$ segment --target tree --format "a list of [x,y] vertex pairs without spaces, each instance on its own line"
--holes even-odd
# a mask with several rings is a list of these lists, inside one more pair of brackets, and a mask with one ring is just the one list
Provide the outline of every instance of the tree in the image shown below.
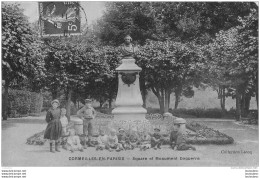
[[160,42],[156,41],[150,41],[144,46],[140,48],[140,53],[137,57],[137,63],[141,62],[146,63],[145,74],[146,72],[145,78],[148,86],[158,98],[161,112],[168,112],[170,101],[170,94],[175,91],[178,100],[181,95],[182,91],[186,91],[185,95],[189,95],[191,86],[197,86],[200,82],[201,75],[200,70],[203,63],[203,59],[200,55],[201,53],[198,47],[191,43],[186,43],[184,44],[179,42],[171,41]]
[[[227,30],[242,23],[238,19],[239,16],[243,17],[249,14],[251,8],[256,9],[258,8],[255,3],[245,2],[109,2],[104,15],[95,26],[96,34],[104,44],[118,45],[123,42],[123,38],[125,34],[130,34],[137,44],[144,45],[146,40],[163,41],[171,40],[183,43],[190,43],[194,42],[197,44],[204,45],[209,43],[215,38],[215,34],[222,30]],[[145,79],[146,71],[146,64],[140,61],[139,66],[143,69],[140,75],[140,87],[144,103],[146,96],[148,87]],[[175,108],[177,108],[179,99],[181,94],[192,92],[190,87],[179,86],[179,87],[175,89],[176,100]],[[222,100],[222,107],[224,107],[224,100]],[[183,91],[186,87],[187,91]]]
[[251,8],[258,9],[256,3],[251,2],[108,2],[104,16],[99,20],[96,26],[97,35],[103,42],[115,45],[120,45],[125,34],[130,34],[134,40],[143,45],[146,39],[157,40],[165,40],[169,38],[181,41],[191,41],[195,40],[196,42],[201,44],[210,42],[212,37],[221,30],[227,30],[239,24],[238,18],[239,16],[243,17],[249,14]]
[[240,24],[238,18],[239,16],[243,17],[249,14],[251,8],[258,9],[256,3],[239,2],[165,2],[163,3],[159,2],[155,2],[153,5],[154,9],[156,9],[156,18],[161,20],[162,27],[163,31],[168,37],[180,39],[182,41],[189,41],[194,40],[198,43],[202,44],[210,42],[212,37],[214,38],[216,33],[217,33],[221,30],[227,30],[231,28]]
[[18,84],[26,78],[33,75],[36,76],[44,75],[44,69],[43,54],[40,47],[40,42],[37,38],[31,29],[27,19],[24,15],[22,10],[19,6],[19,4],[10,4],[2,3],[2,75],[4,82],[4,87],[3,110],[3,119],[6,120],[7,119],[8,93],[8,88],[14,84]]
[[221,31],[218,33],[216,38],[209,48],[207,48],[211,50],[210,71],[211,75],[223,86],[228,86],[230,92],[235,91],[232,96],[236,98],[236,119],[240,120],[242,114],[246,115],[248,111],[251,97],[254,93],[258,96],[258,90],[256,90],[258,82],[258,36],[257,38],[258,30],[258,19],[257,13],[254,9],[252,13],[245,17],[240,19],[242,25],[239,25],[226,31]]
[[133,39],[140,44],[144,44],[146,39],[152,37],[152,34],[156,33],[156,22],[153,17],[155,14],[151,13],[152,3],[148,2],[108,2],[106,5],[107,9],[104,13],[103,17],[98,21],[95,29],[98,37],[106,44],[112,45],[116,46],[122,43],[124,38],[126,34],[130,34]]
[[103,76],[109,76],[110,74],[109,67],[106,62],[102,58],[102,50],[91,41],[91,39],[85,38],[82,36],[72,36],[65,38],[59,38],[45,39],[47,44],[51,47],[49,47],[48,55],[45,59],[46,66],[46,77],[44,80],[46,88],[51,91],[53,95],[53,99],[57,97],[57,91],[63,91],[65,95],[67,112],[68,117],[70,117],[70,106],[73,92],[82,92],[83,95],[85,90],[91,86],[97,81],[103,78]]
[[100,55],[101,60],[105,62],[108,67],[107,70],[109,71],[97,79],[93,79],[92,83],[91,81],[90,83],[85,90],[86,90],[87,95],[92,97],[98,101],[100,102],[100,106],[101,108],[103,104],[108,101],[109,107],[110,108],[112,108],[112,103],[113,99],[115,99],[117,92],[118,84],[117,73],[115,69],[119,66],[119,61],[120,57],[119,51],[117,48],[110,46],[104,46],[100,45],[99,51],[100,51],[99,55]]

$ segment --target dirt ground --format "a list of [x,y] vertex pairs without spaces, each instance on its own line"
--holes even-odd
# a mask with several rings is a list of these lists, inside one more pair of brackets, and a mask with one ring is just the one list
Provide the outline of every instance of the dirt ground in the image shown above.
[[174,151],[169,148],[169,146],[163,146],[161,150],[155,150],[151,149],[146,151],[139,151],[139,149],[117,152],[101,151],[97,151],[93,148],[89,148],[83,152],[77,152],[71,153],[65,150],[55,154],[49,152],[49,145],[47,141],[43,146],[26,144],[26,139],[36,133],[45,129],[46,125],[44,118],[42,117],[35,118],[35,117],[28,118],[10,119],[6,121],[2,121],[2,167],[28,167],[26,166],[34,167],[75,166],[73,167],[84,166],[175,166],[196,167],[201,166],[208,167],[212,166],[217,167],[219,166],[224,167],[259,167],[259,151],[258,126],[249,127],[244,125],[240,125],[234,121],[230,120],[196,119],[197,122],[202,123],[210,127],[218,130],[234,138],[235,143],[231,145],[195,145],[197,151]]

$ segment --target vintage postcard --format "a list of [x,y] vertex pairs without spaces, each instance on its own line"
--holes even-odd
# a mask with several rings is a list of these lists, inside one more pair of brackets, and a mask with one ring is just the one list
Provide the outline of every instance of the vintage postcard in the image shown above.
[[[258,2],[226,2],[124,1],[74,1],[1,1],[2,27],[2,97],[1,164],[3,168],[13,168],[12,175],[22,178],[25,172],[14,167],[108,167],[219,167],[246,168],[245,177],[251,176],[258,177],[259,155],[258,92]],[[10,176],[10,171],[3,169],[2,176]]]

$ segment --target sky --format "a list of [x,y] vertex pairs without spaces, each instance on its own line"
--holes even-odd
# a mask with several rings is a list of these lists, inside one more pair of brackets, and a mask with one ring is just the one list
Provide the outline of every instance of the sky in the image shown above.
[[[85,11],[87,16],[88,24],[92,24],[92,22],[96,20],[102,16],[103,12],[105,9],[105,2],[101,1],[81,1],[80,3],[82,7],[83,7]],[[21,4],[21,8],[24,9],[24,14],[29,17],[29,22],[33,22],[37,20],[38,20],[39,16],[38,9],[38,2],[36,1],[12,1],[15,2],[19,2],[17,3]],[[82,20],[83,22],[85,18],[83,12],[82,15]]]

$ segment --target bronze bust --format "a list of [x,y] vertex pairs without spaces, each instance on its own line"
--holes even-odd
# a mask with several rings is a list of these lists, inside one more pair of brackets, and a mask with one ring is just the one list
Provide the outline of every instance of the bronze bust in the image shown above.
[[133,57],[136,52],[137,52],[138,48],[132,45],[131,40],[132,42],[132,37],[131,39],[130,35],[127,35],[124,39],[125,42],[121,45],[120,50],[121,54],[122,52],[123,57]]

